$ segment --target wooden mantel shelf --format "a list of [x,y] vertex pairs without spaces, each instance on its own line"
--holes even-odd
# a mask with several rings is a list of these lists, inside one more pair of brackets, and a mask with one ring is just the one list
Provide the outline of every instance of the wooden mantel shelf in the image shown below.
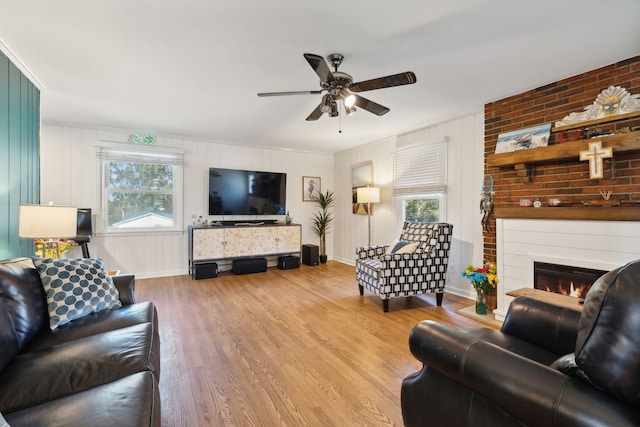
[[579,220],[594,220],[617,221],[640,221],[640,207],[630,207],[618,206],[616,207],[542,207],[538,208],[530,207],[511,207],[495,208],[494,213],[496,218],[527,219]]
[[629,151],[640,150],[640,131],[619,134],[590,139],[586,139],[552,145],[548,146],[497,154],[487,154],[487,165],[490,167],[498,167],[513,166],[523,164],[539,163],[567,159],[579,159],[579,152],[588,149],[589,142],[602,141],[602,148],[612,147],[614,155],[616,153]]

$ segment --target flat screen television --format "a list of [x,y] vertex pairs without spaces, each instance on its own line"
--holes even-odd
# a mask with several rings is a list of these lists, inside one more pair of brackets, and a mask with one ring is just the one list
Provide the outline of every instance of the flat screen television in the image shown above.
[[209,215],[284,215],[286,211],[286,173],[253,171],[217,168],[209,168]]

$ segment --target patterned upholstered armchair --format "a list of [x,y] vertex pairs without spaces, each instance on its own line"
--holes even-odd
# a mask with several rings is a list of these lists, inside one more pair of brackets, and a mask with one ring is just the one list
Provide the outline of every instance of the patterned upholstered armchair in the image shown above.
[[388,253],[389,245],[356,248],[356,278],[361,296],[365,287],[380,297],[383,302],[383,312],[388,312],[390,298],[405,297],[435,292],[437,305],[441,307],[444,291],[450,246],[452,235],[453,225],[445,223],[421,223],[405,222],[400,237],[399,242],[416,242],[417,246],[414,251],[404,251],[400,250],[394,253]]

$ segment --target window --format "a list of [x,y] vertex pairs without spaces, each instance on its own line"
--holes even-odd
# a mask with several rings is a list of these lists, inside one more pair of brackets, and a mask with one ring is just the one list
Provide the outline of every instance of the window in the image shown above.
[[439,222],[444,220],[444,203],[443,205],[444,194],[431,194],[433,195],[410,196],[403,197],[403,221],[426,222]]
[[183,158],[182,153],[156,147],[137,147],[133,149],[109,147],[99,147],[98,156],[101,162],[102,190],[102,227],[104,232],[158,231],[180,230],[182,226],[182,180]]
[[414,145],[396,150],[393,154],[393,194],[401,200],[403,220],[422,222],[439,222],[445,220],[446,172],[447,157],[446,159],[447,137],[443,141],[435,143]]

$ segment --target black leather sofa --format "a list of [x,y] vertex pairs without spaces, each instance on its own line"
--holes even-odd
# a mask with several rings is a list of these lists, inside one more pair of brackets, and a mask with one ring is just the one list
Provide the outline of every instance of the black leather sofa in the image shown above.
[[640,261],[635,261],[604,275],[594,283],[587,296],[581,313],[527,297],[518,297],[512,302],[500,331],[485,328],[457,330],[432,321],[424,321],[415,326],[410,334],[409,343],[412,354],[424,364],[422,370],[403,381],[400,395],[405,426],[545,426],[640,426]]
[[152,302],[134,303],[134,275],[113,276],[113,282],[118,290],[122,307],[99,311],[74,320],[54,330],[50,329],[46,298],[39,275],[29,257],[0,262],[0,412],[11,427],[28,426],[161,426],[161,417],[158,385],[160,370],[160,349],[157,312]]

